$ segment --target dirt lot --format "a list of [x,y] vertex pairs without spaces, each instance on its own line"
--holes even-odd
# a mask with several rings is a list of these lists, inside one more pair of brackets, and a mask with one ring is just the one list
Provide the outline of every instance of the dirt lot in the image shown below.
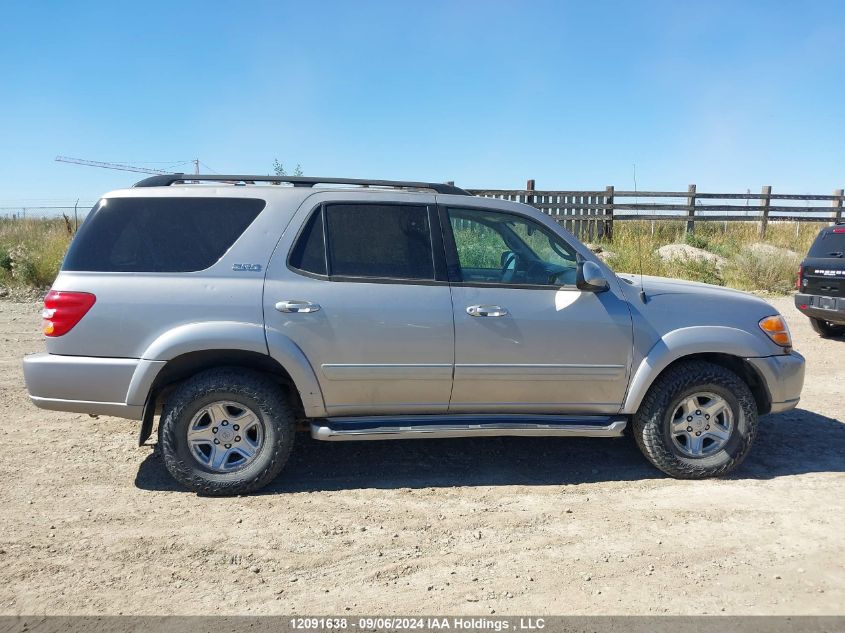
[[151,446],[136,447],[137,422],[37,411],[26,398],[20,364],[22,355],[42,349],[37,303],[0,302],[0,393],[3,406],[0,508],[0,614],[234,614],[238,613],[655,614],[845,614],[845,340],[820,341],[786,298],[771,301],[788,317],[799,349],[809,360],[803,401],[795,412],[765,418],[753,453],[735,475],[723,480],[688,482],[670,480],[648,466],[630,440],[528,438],[334,444],[301,439],[284,474],[259,496],[230,499],[200,498],[175,486]]

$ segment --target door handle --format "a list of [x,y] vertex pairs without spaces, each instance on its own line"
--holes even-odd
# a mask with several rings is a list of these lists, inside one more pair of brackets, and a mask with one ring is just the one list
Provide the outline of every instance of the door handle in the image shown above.
[[474,305],[466,308],[467,314],[473,317],[502,317],[508,315],[509,313],[507,309],[496,305]]
[[285,301],[280,301],[275,304],[275,309],[280,312],[289,313],[312,313],[320,310],[322,308],[319,304],[308,301],[284,300]]

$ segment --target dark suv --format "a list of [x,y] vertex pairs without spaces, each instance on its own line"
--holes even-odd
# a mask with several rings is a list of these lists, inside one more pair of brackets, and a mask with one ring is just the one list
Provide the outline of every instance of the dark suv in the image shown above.
[[812,245],[799,270],[795,303],[799,310],[809,317],[813,329],[823,337],[840,336],[845,335],[845,223],[839,223],[833,226],[823,228]]

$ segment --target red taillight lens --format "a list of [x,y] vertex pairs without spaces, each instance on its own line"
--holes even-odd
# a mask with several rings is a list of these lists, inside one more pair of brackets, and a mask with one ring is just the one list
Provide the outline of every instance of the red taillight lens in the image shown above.
[[798,273],[795,286],[796,290],[801,290],[801,286],[803,273],[803,266],[799,266]]
[[833,228],[833,233],[845,233],[845,228],[835,228],[834,230]]
[[83,317],[95,303],[96,299],[94,294],[82,292],[56,291],[51,290],[45,298],[42,315],[44,318],[43,331],[46,336],[55,337],[62,336],[71,330]]

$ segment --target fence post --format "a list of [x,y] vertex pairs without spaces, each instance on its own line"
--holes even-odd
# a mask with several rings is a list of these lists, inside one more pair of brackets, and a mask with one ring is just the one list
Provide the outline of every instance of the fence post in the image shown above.
[[843,193],[843,189],[838,189],[833,192],[834,195],[841,197],[838,199],[833,201],[832,204],[835,210],[834,222],[837,223],[841,222],[842,218],[843,201],[842,199]]
[[[526,189],[527,191],[532,192],[535,190],[535,181],[536,180],[532,179],[527,180]],[[527,194],[525,199],[526,204],[533,205],[536,201],[536,196],[532,194]]]
[[759,235],[760,239],[764,239],[766,235],[769,213],[771,186],[762,186],[762,190],[761,192],[763,196],[760,201],[761,213],[761,219],[759,231]]
[[688,218],[686,228],[686,233],[694,233],[695,227],[695,223],[694,219],[695,215],[696,193],[696,185],[691,183],[688,187],[687,208],[687,212]]
[[611,242],[613,238],[613,225],[614,203],[614,194],[615,190],[614,186],[606,186],[605,203],[608,207],[604,209],[605,220],[604,221],[604,238],[609,242]]

